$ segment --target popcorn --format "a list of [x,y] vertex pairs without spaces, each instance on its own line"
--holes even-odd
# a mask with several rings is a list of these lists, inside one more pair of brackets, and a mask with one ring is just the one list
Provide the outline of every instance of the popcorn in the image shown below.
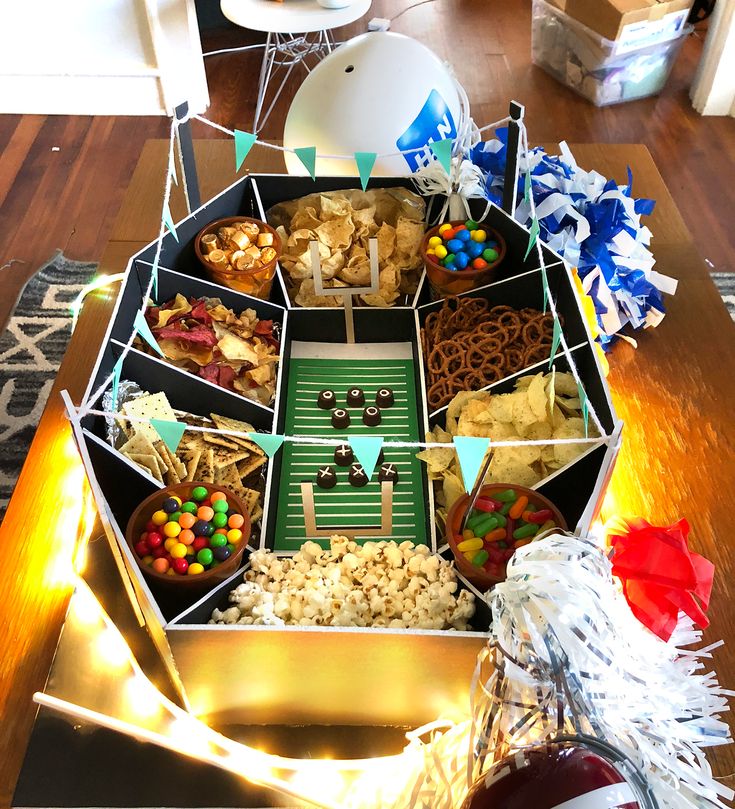
[[415,546],[410,542],[366,542],[363,547],[343,536],[332,536],[328,552],[312,541],[305,543],[297,554],[289,558],[281,558],[265,550],[255,551],[250,558],[250,568],[245,574],[243,582],[230,592],[228,598],[231,606],[224,610],[214,609],[209,624],[385,627],[457,630],[467,630],[475,607],[473,594],[465,590],[459,590],[453,563],[434,555],[426,545]]

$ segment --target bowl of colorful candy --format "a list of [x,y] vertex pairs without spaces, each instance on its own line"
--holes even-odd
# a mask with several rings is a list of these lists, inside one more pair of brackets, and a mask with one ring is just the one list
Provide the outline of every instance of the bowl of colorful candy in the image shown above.
[[281,240],[275,230],[265,222],[250,217],[238,216],[220,219],[207,224],[197,235],[194,242],[195,252],[210,279],[223,286],[263,299],[268,298],[277,262],[281,252]]
[[458,570],[482,592],[506,578],[506,564],[515,551],[551,529],[568,530],[563,516],[552,502],[534,490],[510,484],[489,484],[482,488],[462,531],[462,526],[470,501],[469,495],[465,494],[454,503],[448,513],[446,524],[446,539],[454,554]]
[[456,295],[492,282],[495,278],[497,269],[505,257],[506,244],[501,234],[489,227],[471,220],[446,222],[433,228],[426,233],[422,242],[421,249],[428,278],[434,290],[441,296]]
[[228,489],[209,483],[187,482],[172,485],[158,491],[144,500],[133,513],[127,525],[126,539],[145,577],[151,583],[168,590],[185,588],[190,593],[207,590],[234,573],[239,566],[250,535],[251,525],[249,513],[241,499]]

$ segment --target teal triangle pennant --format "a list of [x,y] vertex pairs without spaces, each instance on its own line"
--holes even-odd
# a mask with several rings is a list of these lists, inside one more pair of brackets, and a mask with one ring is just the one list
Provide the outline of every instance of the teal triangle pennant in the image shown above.
[[316,148],[314,145],[309,147],[303,147],[295,148],[294,151],[306,169],[313,180],[315,180],[316,158]]
[[548,306],[549,291],[547,271],[546,272],[546,267],[542,265],[541,269],[542,275],[543,301],[543,312],[546,313]]
[[150,418],[150,423],[159,435],[165,444],[172,453],[176,452],[187,425],[182,422]]
[[358,461],[362,466],[369,480],[372,478],[383,443],[383,437],[361,436],[352,436],[347,439]]
[[123,355],[116,362],[113,368],[112,383],[111,398],[112,400],[111,405],[114,410],[117,410],[118,396],[119,386],[121,375],[123,360]]
[[524,200],[526,203],[529,202],[531,194],[531,187],[532,179],[531,175],[530,170],[526,169],[525,175],[524,192]]
[[527,249],[524,257],[524,261],[527,259],[537,240],[540,232],[540,228],[538,218],[534,215],[529,232],[529,240]]
[[475,484],[481,466],[489,445],[489,438],[470,437],[462,436],[455,436],[453,440],[456,448],[465,488],[469,493]]
[[377,158],[377,153],[373,152],[355,152],[354,155],[360,178],[363,191],[365,191],[373,168]]
[[581,410],[584,423],[585,433],[585,438],[589,437],[588,427],[589,419],[589,406],[587,394],[582,385],[581,382],[577,382],[577,388],[581,406]]
[[453,143],[453,139],[450,138],[430,143],[430,148],[438,160],[445,170],[447,174],[450,174],[451,168],[451,162]]
[[269,458],[272,458],[282,445],[284,441],[284,435],[253,432],[249,432],[247,436],[265,451]]
[[148,325],[142,312],[138,311],[135,318],[134,325],[135,328],[138,333],[148,345],[162,357],[165,357]]
[[559,346],[561,338],[561,324],[558,318],[555,315],[554,319],[551,348],[550,350],[549,367],[550,369]]
[[239,171],[249,152],[257,139],[257,135],[247,132],[241,131],[236,129],[234,132],[235,154],[236,160],[236,171]]
[[166,202],[163,207],[162,218],[164,224],[169,231],[173,236],[178,243],[179,239],[172,218],[168,202]]

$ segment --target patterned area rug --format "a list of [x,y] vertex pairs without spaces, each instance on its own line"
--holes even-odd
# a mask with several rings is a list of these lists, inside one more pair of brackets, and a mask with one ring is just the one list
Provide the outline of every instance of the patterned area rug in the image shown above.
[[712,272],[711,276],[720,293],[721,297],[733,320],[735,320],[735,273],[730,273]]
[[69,341],[71,319],[70,304],[95,273],[98,264],[70,261],[59,250],[28,282],[5,331],[0,336],[0,522],[3,516]]

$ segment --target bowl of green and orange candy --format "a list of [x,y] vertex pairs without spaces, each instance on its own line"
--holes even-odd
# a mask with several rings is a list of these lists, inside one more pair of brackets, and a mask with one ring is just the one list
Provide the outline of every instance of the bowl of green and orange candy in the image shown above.
[[567,531],[567,524],[562,514],[552,502],[535,490],[511,484],[499,483],[483,485],[469,515],[470,496],[465,494],[455,501],[449,511],[446,522],[446,539],[454,555],[458,570],[482,592],[505,579],[507,563],[517,549],[530,543],[536,538],[553,529]]

